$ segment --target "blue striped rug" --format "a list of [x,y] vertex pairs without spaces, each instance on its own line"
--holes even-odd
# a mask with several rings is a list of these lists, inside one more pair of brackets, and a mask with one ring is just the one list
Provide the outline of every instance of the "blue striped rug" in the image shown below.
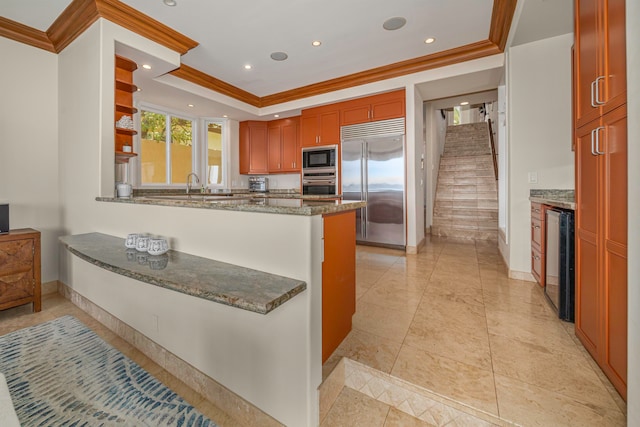
[[73,316],[66,316],[48,322],[0,336],[0,372],[4,373],[17,414],[22,426],[151,426],[216,427],[212,422],[146,371],[103,340]]

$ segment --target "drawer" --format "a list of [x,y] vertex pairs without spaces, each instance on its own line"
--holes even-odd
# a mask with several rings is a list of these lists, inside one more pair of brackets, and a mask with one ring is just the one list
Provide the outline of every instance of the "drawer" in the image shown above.
[[533,248],[532,247],[531,254],[531,271],[533,275],[536,280],[540,285],[540,286],[544,287],[545,273],[544,266],[545,268],[544,258],[543,254],[539,251]]
[[531,220],[531,243],[532,247],[543,253],[545,252],[545,222],[539,219],[533,218]]
[[544,210],[545,205],[538,203],[533,203],[532,201],[531,206],[531,219],[535,218],[540,220],[543,221],[545,220],[545,208]]

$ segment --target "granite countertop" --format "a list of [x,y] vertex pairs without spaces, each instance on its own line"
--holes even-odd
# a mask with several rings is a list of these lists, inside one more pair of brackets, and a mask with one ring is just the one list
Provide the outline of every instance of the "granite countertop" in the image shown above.
[[323,196],[304,197],[288,195],[276,196],[272,193],[268,196],[249,193],[240,194],[234,193],[233,197],[220,194],[203,194],[195,193],[189,196],[183,193],[178,195],[163,194],[159,195],[143,195],[130,198],[96,197],[96,201],[121,203],[154,205],[211,209],[280,214],[312,216],[352,210],[367,206],[365,201],[345,201],[336,196],[329,197]]
[[227,305],[262,314],[268,313],[305,290],[307,286],[305,282],[171,250],[165,254],[158,256],[152,256],[134,249],[127,249],[124,244],[125,239],[99,233],[60,236],[60,240],[71,253],[90,263],[115,273],[157,286]]
[[539,203],[565,209],[576,210],[575,195],[574,190],[557,190],[531,189],[529,198],[531,202]]

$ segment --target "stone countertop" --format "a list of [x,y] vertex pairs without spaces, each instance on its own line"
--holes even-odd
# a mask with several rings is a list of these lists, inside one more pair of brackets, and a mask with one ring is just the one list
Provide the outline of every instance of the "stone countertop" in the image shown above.
[[237,194],[232,197],[214,194],[194,194],[190,196],[182,194],[180,195],[165,195],[139,196],[130,198],[96,197],[96,201],[135,204],[140,204],[224,210],[310,216],[328,214],[357,209],[366,206],[366,201],[343,201],[336,196],[332,198],[322,197],[268,197],[252,194]]
[[534,190],[530,190],[530,202],[539,203],[564,209],[574,210],[576,209],[575,196],[574,190],[541,190],[538,189]]
[[77,235],[63,236],[59,239],[71,253],[88,262],[112,272],[144,282],[186,294],[257,313],[266,314],[305,290],[307,286],[305,282],[230,264],[171,250],[165,254],[158,256],[152,256],[134,249],[127,249],[124,244],[124,239],[100,233],[88,233]]

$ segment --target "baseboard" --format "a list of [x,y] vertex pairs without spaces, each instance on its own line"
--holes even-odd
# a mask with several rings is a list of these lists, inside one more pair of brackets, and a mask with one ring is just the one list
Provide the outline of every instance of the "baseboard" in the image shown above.
[[160,366],[210,401],[229,415],[245,425],[276,426],[281,426],[280,423],[261,410],[234,393],[169,351],[119,319],[106,311],[75,291],[67,285],[58,281],[58,291],[61,295],[140,351]]
[[58,293],[58,282],[59,281],[55,280],[54,281],[46,282],[41,284],[41,295],[46,295]]
[[508,269],[508,277],[513,279],[527,281],[532,282],[536,282],[536,280],[532,273],[513,270]]
[[417,254],[426,244],[426,237],[422,237],[424,238],[419,242],[417,246],[406,246],[406,248],[405,252],[408,254]]

